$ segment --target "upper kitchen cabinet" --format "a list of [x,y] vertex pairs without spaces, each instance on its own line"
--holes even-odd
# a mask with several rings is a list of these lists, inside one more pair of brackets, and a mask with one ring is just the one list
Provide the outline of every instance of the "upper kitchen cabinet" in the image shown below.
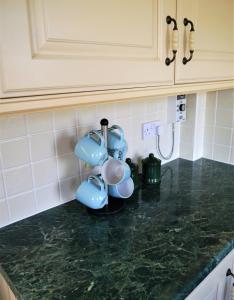
[[170,51],[169,41],[173,24],[167,26],[166,21],[167,14],[175,18],[176,10],[176,0],[74,0],[0,0],[1,49],[1,80],[1,98],[21,96],[55,94],[61,93],[120,89],[125,88],[174,85],[174,65],[165,66],[165,58]]
[[[234,79],[234,0],[177,0],[177,19],[179,30],[179,34],[180,46],[178,50],[178,55],[176,61],[175,83],[181,83],[198,82],[222,80]],[[183,57],[189,59],[191,54],[190,50],[194,50],[191,60],[183,65]],[[184,18],[186,18],[190,21],[184,24]]]

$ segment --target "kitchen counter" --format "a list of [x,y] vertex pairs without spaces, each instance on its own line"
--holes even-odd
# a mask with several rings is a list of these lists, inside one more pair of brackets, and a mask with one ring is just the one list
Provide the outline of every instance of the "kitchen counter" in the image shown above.
[[19,299],[30,300],[71,299],[134,299],[184,299],[220,261],[228,253],[234,248],[234,166],[203,159],[194,162],[178,159],[163,166],[162,170],[163,176],[160,189],[140,189],[132,198],[127,200],[125,209],[121,213],[107,217],[97,217],[88,214],[84,206],[75,201],[49,210],[1,229],[0,234],[0,260],[2,272]]

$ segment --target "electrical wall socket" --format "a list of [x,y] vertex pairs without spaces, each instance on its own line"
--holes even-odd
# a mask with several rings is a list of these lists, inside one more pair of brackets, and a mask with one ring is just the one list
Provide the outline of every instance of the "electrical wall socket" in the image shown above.
[[142,124],[142,139],[146,139],[154,137],[157,135],[157,127],[161,126],[160,125],[160,121],[156,120],[157,121],[153,121],[145,123]]

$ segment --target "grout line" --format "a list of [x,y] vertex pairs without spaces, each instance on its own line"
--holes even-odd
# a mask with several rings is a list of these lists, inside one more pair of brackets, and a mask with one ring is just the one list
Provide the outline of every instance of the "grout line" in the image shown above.
[[38,203],[36,198],[35,187],[36,186],[35,182],[35,178],[33,170],[33,165],[32,156],[31,145],[29,132],[29,128],[28,119],[26,115],[24,115],[26,129],[27,135],[27,141],[29,152],[29,158],[31,173],[32,177],[32,181],[33,189],[32,189],[34,197],[34,201],[36,206],[36,211],[38,211]]
[[[234,110],[233,113],[232,120],[233,118],[231,132],[230,148],[229,153],[228,162],[231,163],[231,157],[233,149],[232,151],[232,144],[233,146],[234,144]],[[234,99],[233,100],[234,102]]]
[[59,196],[58,194],[59,199],[58,199],[61,203],[61,186],[59,178],[59,174],[57,173],[59,173],[58,162],[58,154],[57,145],[56,136],[55,123],[55,119],[54,110],[52,113],[52,131],[54,139],[55,156],[56,162],[56,174],[58,186],[59,192]]
[[[42,189],[50,187],[56,184],[58,184],[58,181],[55,181],[51,182],[47,184],[37,187],[33,188],[35,189],[30,189],[26,191],[11,195],[8,196],[7,199],[11,199],[21,196],[26,195],[35,191],[36,192],[42,190]],[[59,180],[61,182],[68,180],[78,178],[75,176],[69,176],[71,177],[67,177]]]
[[[57,159],[62,158],[66,156],[74,154],[73,152],[69,152],[62,154],[58,156],[54,155],[56,156],[51,156],[47,158],[39,160],[33,161],[32,160],[32,165],[38,164],[41,163],[48,161],[52,159]],[[20,169],[24,167],[26,167],[30,165],[30,161],[28,162],[17,166],[4,168],[5,171],[12,171]]]
[[215,108],[214,123],[213,129],[212,142],[212,148],[211,159],[213,159],[214,155],[214,148],[215,142],[214,144],[215,138],[215,131],[216,125],[217,115],[218,99],[218,93],[216,90],[215,95]]
[[[2,168],[1,168],[0,172],[0,176],[2,176],[3,183],[4,195],[4,196],[6,203],[8,215],[8,221],[10,222],[12,218],[11,212],[9,204],[7,200],[7,194],[6,179],[5,174]],[[1,148],[1,144],[0,147],[0,164],[2,167],[3,163]]]
[[[65,127],[61,129],[52,129],[44,131],[40,131],[35,133],[31,133],[25,134],[24,135],[12,138],[0,139],[0,143],[3,144],[9,142],[17,141],[23,139],[27,138],[31,138],[31,137],[43,134],[46,134],[53,133],[54,130],[56,134],[57,133],[58,133],[65,130],[69,130],[76,129],[76,126],[71,126],[69,127]],[[87,127],[85,126],[78,126],[81,127]],[[25,116],[26,118],[26,115]],[[27,131],[27,128],[26,129]]]

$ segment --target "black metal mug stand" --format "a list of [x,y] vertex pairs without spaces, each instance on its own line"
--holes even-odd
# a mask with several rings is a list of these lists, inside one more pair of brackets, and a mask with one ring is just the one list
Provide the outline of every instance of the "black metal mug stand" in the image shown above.
[[[107,203],[103,208],[99,209],[95,209],[87,208],[88,212],[92,214],[101,216],[106,215],[111,215],[117,213],[123,209],[124,207],[124,200],[120,198],[116,198],[111,196],[108,196]],[[106,148],[107,146],[108,141],[107,139],[108,129],[108,125],[109,123],[107,119],[102,119],[100,122],[101,126],[101,130],[104,138],[105,144]],[[108,190],[108,186],[105,182],[105,186],[106,190]]]

